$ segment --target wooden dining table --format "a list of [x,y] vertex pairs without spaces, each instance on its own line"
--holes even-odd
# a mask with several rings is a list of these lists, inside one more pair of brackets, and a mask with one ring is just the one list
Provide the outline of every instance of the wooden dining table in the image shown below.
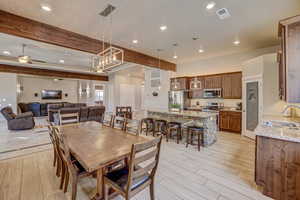
[[65,135],[67,138],[67,144],[69,147],[72,154],[88,172],[97,172],[97,190],[95,195],[92,199],[103,199],[103,177],[104,169],[109,165],[129,157],[131,150],[132,144],[142,143],[151,140],[151,137],[138,136],[116,129],[109,127],[104,126],[100,123],[91,121],[82,123],[73,124],[58,126],[60,133]]

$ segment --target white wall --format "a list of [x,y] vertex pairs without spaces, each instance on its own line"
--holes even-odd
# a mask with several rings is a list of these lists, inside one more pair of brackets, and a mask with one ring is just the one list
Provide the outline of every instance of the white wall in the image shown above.
[[[14,112],[16,113],[17,111],[17,78],[16,74],[6,73],[0,73],[0,109],[1,109],[6,106],[11,106]],[[3,116],[0,113],[0,120],[4,120]]]
[[[78,101],[78,96],[77,81],[75,80],[64,79],[62,80],[54,81],[54,79],[31,77],[22,76],[18,78],[20,83],[23,88],[23,91],[20,96],[19,99],[20,102],[56,102],[67,101],[65,102],[77,103]],[[62,90],[63,95],[61,100],[43,100],[41,97],[41,91],[44,90]],[[38,97],[33,96],[36,92],[38,95]],[[68,94],[68,97],[65,97],[65,94]]]
[[137,111],[142,109],[142,84],[144,81],[144,79],[125,75],[122,75],[114,73],[109,75],[109,84],[108,88],[109,92],[108,109],[109,112],[115,112],[116,106],[132,106],[133,111]]
[[[170,80],[172,72],[166,71],[161,71],[161,88],[153,88],[152,89],[150,80],[151,76],[151,70],[146,70],[145,73],[145,79],[144,98],[144,105],[146,110],[157,109],[164,110],[168,109],[168,92],[170,88]],[[154,96],[151,94],[155,91],[158,92],[158,96]]]
[[208,59],[202,59],[196,60],[189,62],[180,63],[177,67],[177,72],[174,76],[183,76],[204,75],[222,73],[240,71],[242,71],[242,63],[246,61],[264,54],[273,53],[277,51],[278,47],[279,46],[272,46],[274,47],[265,48],[241,53],[218,57],[216,57]]

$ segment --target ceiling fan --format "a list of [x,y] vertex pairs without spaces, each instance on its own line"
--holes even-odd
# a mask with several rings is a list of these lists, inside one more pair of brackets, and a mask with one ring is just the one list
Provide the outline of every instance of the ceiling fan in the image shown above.
[[19,63],[23,63],[32,64],[31,57],[26,55],[25,54],[25,50],[26,44],[22,44],[22,55],[18,57],[18,59]]
[[46,63],[45,61],[39,60],[35,60],[30,57],[31,56],[25,55],[25,47],[27,46],[26,44],[22,44],[22,55],[20,56],[18,56],[18,61],[19,63],[28,64],[33,64],[33,62],[40,63]]

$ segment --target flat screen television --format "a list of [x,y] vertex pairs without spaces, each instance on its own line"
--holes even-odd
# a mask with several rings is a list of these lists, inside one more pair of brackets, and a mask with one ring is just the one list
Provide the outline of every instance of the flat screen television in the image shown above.
[[62,91],[60,90],[42,90],[41,94],[41,98],[44,99],[62,99]]

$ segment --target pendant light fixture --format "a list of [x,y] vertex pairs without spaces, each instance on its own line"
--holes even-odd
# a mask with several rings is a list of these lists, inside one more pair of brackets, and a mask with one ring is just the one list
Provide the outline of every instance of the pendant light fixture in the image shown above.
[[100,73],[110,71],[111,69],[123,64],[124,56],[124,52],[122,49],[112,46],[112,33],[113,35],[112,26],[112,15],[111,13],[117,8],[109,4],[108,5],[100,14],[103,18],[110,16],[110,34],[108,48],[105,48],[106,44],[105,41],[104,32],[103,30],[102,41],[102,51],[99,53],[97,55],[94,59],[92,69],[93,67],[93,71]]

